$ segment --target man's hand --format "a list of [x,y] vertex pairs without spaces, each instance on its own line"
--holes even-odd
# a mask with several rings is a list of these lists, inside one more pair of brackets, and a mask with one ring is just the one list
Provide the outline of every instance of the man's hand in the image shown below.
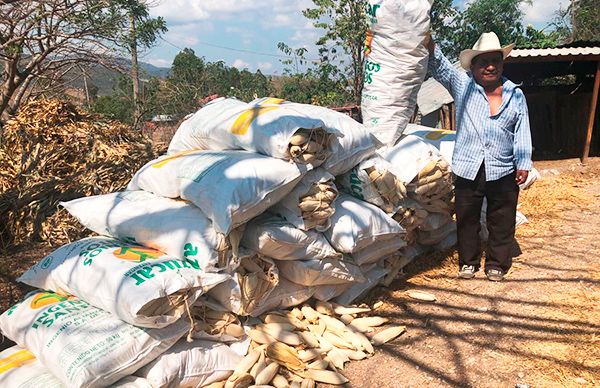
[[519,185],[525,183],[525,182],[527,179],[528,175],[528,171],[526,170],[517,170],[516,173],[516,183]]
[[428,49],[430,55],[433,55],[435,44],[435,43],[433,40],[430,32],[427,32],[425,36],[424,43],[423,41],[424,46]]

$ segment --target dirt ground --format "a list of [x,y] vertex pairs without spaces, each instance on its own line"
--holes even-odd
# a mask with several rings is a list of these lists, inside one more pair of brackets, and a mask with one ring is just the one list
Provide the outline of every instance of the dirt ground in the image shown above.
[[[387,288],[377,288],[370,293],[367,302],[385,301],[377,313],[390,318],[393,323],[407,325],[407,331],[403,336],[379,348],[373,357],[347,364],[343,373],[351,380],[350,387],[513,387],[517,384],[526,384],[532,387],[583,387],[600,386],[600,238],[600,158],[594,158],[584,167],[575,160],[536,162],[535,166],[542,172],[542,179],[522,195],[520,209],[530,221],[517,229],[517,237],[523,254],[515,259],[513,267],[506,280],[500,283],[488,282],[481,271],[473,281],[456,279],[457,256],[453,250],[417,260],[405,268],[405,275]],[[0,256],[0,312],[4,310],[19,299],[25,290],[14,278],[52,249],[43,245]],[[426,303],[409,299],[404,293],[409,289],[423,290],[435,295],[438,302]],[[0,342],[0,350],[9,344]]]

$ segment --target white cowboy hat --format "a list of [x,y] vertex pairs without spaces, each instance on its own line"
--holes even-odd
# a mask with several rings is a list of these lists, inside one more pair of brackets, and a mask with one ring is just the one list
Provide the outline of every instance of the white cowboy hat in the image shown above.
[[503,53],[503,60],[507,57],[515,45],[514,43],[503,47],[500,44],[498,36],[493,32],[483,33],[474,45],[472,49],[466,49],[460,52],[459,58],[461,65],[465,70],[469,70],[472,59],[480,54],[497,51]]

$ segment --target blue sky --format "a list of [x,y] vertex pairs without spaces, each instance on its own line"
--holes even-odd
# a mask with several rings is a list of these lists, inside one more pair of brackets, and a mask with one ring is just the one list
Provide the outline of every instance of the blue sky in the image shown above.
[[[208,61],[224,60],[227,65],[254,71],[258,69],[267,74],[281,74],[283,67],[280,62],[282,54],[277,48],[277,43],[282,41],[295,48],[304,47],[308,49],[307,58],[318,58],[315,42],[322,32],[313,27],[310,21],[302,15],[301,11],[312,6],[312,0],[154,0],[151,15],[165,18],[169,30],[159,44],[144,54],[141,60],[161,67],[170,67],[174,57],[183,48],[192,48],[198,56],[203,56]],[[539,28],[544,27],[561,3],[568,6],[568,0],[533,0],[532,5],[524,7],[526,25],[530,23]],[[454,0],[455,5],[462,7],[469,0]]]

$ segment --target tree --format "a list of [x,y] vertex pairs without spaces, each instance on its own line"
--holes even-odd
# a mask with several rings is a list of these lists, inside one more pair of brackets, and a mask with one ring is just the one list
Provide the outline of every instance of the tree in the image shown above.
[[[347,75],[347,81],[352,91],[351,96],[356,105],[360,103],[363,81],[364,53],[364,45],[367,29],[367,22],[365,16],[365,10],[368,4],[367,0],[313,0],[315,7],[303,11],[304,16],[312,20],[315,27],[325,29],[325,34],[315,43],[320,47],[319,51],[321,62],[325,67],[320,68],[331,75],[340,73],[332,71],[331,64],[339,63],[344,68],[342,73]],[[345,65],[349,56],[351,63]]]
[[462,12],[456,16],[454,29],[455,33],[450,50],[446,54],[456,59],[462,49],[469,48],[474,44],[482,33],[487,32],[495,32],[498,36],[502,44],[507,44],[513,42],[517,42],[524,32],[522,6],[526,4],[530,4],[532,0],[475,0]]
[[455,35],[455,31],[454,31],[456,20],[460,13],[452,4],[453,0],[433,0],[430,16],[431,16],[431,29],[436,38],[436,43],[440,45],[443,51],[447,53],[449,47],[453,44],[453,39]]
[[130,74],[132,82],[133,95],[134,117],[133,122],[135,127],[143,113],[143,102],[140,98],[140,87],[138,57],[139,50],[147,49],[153,46],[160,35],[167,31],[165,20],[161,17],[154,18],[150,18],[147,3],[143,0],[112,0],[117,10],[122,12],[124,16],[125,24],[120,26],[120,32],[115,39],[115,43],[126,51],[129,55],[131,59],[131,65]]
[[570,7],[570,12],[571,22],[573,29],[573,40],[589,40],[596,41],[600,40],[600,0],[572,0]]
[[[62,82],[62,77],[73,69],[85,63],[100,64],[114,68],[122,68],[122,62],[117,61],[114,54],[115,44],[121,42],[123,27],[129,25],[130,19],[122,6],[138,2],[133,0],[23,0],[10,3],[6,1],[0,2],[0,61],[4,65],[0,80],[0,117],[4,119],[14,113],[24,98],[44,92],[39,86],[51,87]],[[145,30],[138,33],[140,43],[146,44],[148,35]]]

